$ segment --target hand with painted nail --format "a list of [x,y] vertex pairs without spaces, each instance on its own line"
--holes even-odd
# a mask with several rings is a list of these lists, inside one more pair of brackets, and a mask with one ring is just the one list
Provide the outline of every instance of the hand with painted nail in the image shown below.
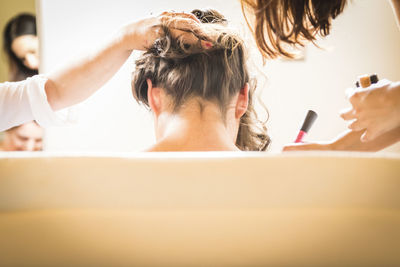
[[345,120],[351,122],[348,127],[354,131],[363,131],[360,141],[367,142],[371,141],[385,133],[394,129],[400,127],[400,82],[391,82],[387,80],[382,80],[375,84],[371,85],[370,87],[364,88],[350,89],[347,94],[347,97],[352,107],[341,112],[341,117]]

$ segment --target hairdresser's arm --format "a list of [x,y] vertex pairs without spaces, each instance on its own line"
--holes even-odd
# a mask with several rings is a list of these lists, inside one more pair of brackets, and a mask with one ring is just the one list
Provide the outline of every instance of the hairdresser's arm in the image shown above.
[[328,142],[301,143],[292,144],[286,145],[283,149],[283,151],[305,151],[309,150],[342,151],[356,151],[375,152],[383,149],[400,141],[400,126],[387,132],[376,138],[372,141],[368,142],[362,142],[360,138],[364,131],[351,131],[349,130],[343,133],[333,140]]
[[395,16],[397,24],[400,30],[400,0],[391,0],[391,2]]
[[45,85],[45,89],[48,101],[53,110],[58,110],[78,103],[84,100],[90,96],[114,75],[130,55],[131,51],[123,47],[122,38],[116,38],[106,44],[100,49],[91,55],[79,60],[57,72],[52,73],[47,77],[49,79]]
[[165,12],[159,16],[144,19],[125,26],[118,31],[118,32],[111,40],[98,50],[85,58],[78,60],[71,65],[64,68],[57,72],[53,73],[48,76],[49,79],[45,85],[45,89],[48,101],[51,107],[55,110],[61,109],[78,103],[86,99],[96,91],[114,75],[128,58],[132,50],[143,50],[150,46],[159,35],[160,28],[159,25],[166,24],[179,34],[189,35],[188,39],[193,37],[189,33],[183,32],[177,29],[190,30],[195,29],[199,23],[197,19],[192,15],[188,14],[172,13]]

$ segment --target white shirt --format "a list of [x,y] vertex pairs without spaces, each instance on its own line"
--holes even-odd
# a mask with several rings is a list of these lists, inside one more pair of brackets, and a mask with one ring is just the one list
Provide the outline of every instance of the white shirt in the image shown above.
[[38,124],[44,127],[60,124],[62,120],[51,108],[47,100],[47,96],[45,90],[45,85],[47,78],[41,75],[37,75],[20,82],[10,82],[0,83],[0,131],[2,131],[29,121],[36,120]]

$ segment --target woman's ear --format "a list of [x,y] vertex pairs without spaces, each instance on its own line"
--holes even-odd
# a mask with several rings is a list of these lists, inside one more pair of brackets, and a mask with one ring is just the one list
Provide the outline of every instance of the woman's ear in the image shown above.
[[246,112],[248,107],[249,93],[249,85],[247,82],[242,89],[240,91],[237,98],[236,105],[235,115],[236,119],[240,119],[245,113]]
[[156,87],[153,87],[152,82],[150,79],[147,79],[147,87],[148,85],[147,96],[149,105],[154,114],[157,116],[160,114],[162,105],[161,94],[162,93],[160,88]]

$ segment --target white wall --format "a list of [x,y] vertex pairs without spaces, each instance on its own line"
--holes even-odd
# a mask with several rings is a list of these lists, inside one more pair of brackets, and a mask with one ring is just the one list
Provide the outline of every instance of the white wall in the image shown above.
[[344,93],[345,89],[352,86],[358,75],[366,73],[378,73],[379,77],[395,80],[400,80],[400,33],[397,27],[388,1],[378,0],[354,0],[346,9],[344,13],[334,21],[331,35],[320,43],[326,50],[322,50],[312,46],[307,47],[306,60],[299,62],[282,62],[278,61],[269,63],[264,70],[270,81],[270,86],[266,89],[265,100],[271,111],[271,133],[275,140],[274,149],[293,139],[305,115],[307,109],[312,108],[318,112],[319,117],[310,132],[309,139],[314,140],[327,140],[335,136],[347,126],[338,115],[339,110],[347,106]]
[[[261,82],[261,95],[271,115],[268,125],[273,140],[272,151],[279,151],[282,145],[293,140],[308,109],[312,108],[319,113],[319,118],[310,133],[309,139],[318,140],[330,139],[345,129],[345,124],[338,116],[338,112],[347,105],[344,96],[344,90],[352,85],[359,74],[377,72],[381,78],[400,80],[400,33],[396,27],[390,6],[387,1],[377,0],[355,0],[347,7],[346,12],[334,21],[332,34],[320,44],[327,49],[323,50],[311,46],[307,47],[305,60],[301,61],[281,61],[267,62],[266,67],[259,67],[261,73],[255,72],[262,81],[265,74],[268,78],[268,83]],[[41,0],[38,4],[41,21],[41,72],[47,72],[56,69],[77,56],[93,49],[122,24],[163,10],[189,11],[194,8],[213,7],[221,11],[244,34],[248,36],[238,1],[211,0],[195,1],[174,0],[170,1],[151,1],[145,6],[142,1],[112,0],[87,0],[83,1]],[[46,149],[54,151],[79,150],[104,151],[135,151],[143,149],[153,143],[154,139],[151,116],[147,110],[137,104],[131,95],[130,80],[135,53],[117,74],[100,91],[83,103],[71,109],[69,113],[76,122],[70,126],[47,129]],[[254,62],[261,62],[257,51],[251,47]]]

